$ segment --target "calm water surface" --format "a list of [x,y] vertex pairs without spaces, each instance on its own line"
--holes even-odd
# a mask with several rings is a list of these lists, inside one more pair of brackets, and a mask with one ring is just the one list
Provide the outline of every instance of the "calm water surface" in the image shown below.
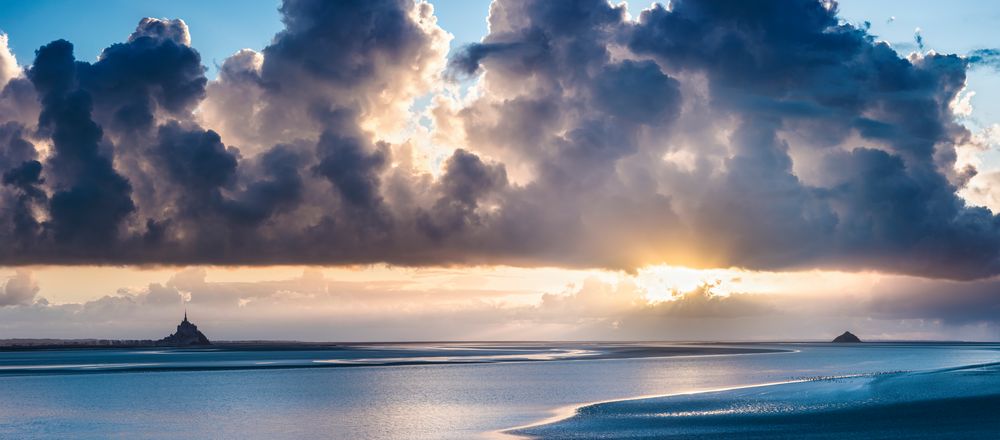
[[[569,406],[604,400],[693,391],[817,377],[936,369],[1000,361],[1000,346],[987,344],[869,344],[842,346],[811,344],[727,345],[732,349],[778,349],[781,353],[695,355],[685,345],[672,357],[628,357],[647,349],[647,344],[632,345],[623,353],[621,347],[596,344],[429,344],[368,346],[334,350],[318,349],[187,351],[183,350],[65,350],[0,352],[0,438],[297,438],[392,439],[485,438],[498,436],[497,431],[538,422]],[[719,345],[697,350],[707,354],[717,353]]]

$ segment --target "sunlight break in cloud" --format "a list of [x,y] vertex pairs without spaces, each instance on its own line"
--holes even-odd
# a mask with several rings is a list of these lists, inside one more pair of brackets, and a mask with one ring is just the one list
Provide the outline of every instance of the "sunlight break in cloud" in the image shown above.
[[[280,7],[285,27],[263,50],[243,50],[221,64],[219,80],[208,81],[196,43],[182,20],[144,19],[127,41],[107,47],[96,62],[76,61],[71,42],[56,41],[39,49],[22,77],[4,56],[6,85],[0,115],[3,222],[0,260],[7,264],[328,264],[387,263],[400,265],[481,264],[537,265],[634,270],[654,264],[775,270],[813,268],[884,271],[956,279],[988,277],[1000,271],[1000,225],[992,211],[967,205],[956,193],[964,183],[954,175],[955,147],[971,134],[955,120],[955,102],[973,58],[931,53],[904,58],[860,29],[838,19],[836,5],[811,1],[761,2],[750,8],[694,1],[674,1],[670,9],[655,5],[629,19],[624,6],[605,2],[497,1],[490,10],[490,34],[446,58],[447,33],[438,26],[430,4],[403,0],[346,3],[290,0]],[[445,89],[450,77],[481,76],[470,98],[455,104],[432,100],[432,114],[456,148],[433,174],[410,159],[434,134],[400,144],[391,141],[419,115],[408,110],[416,98]],[[683,167],[666,158],[686,158]]]

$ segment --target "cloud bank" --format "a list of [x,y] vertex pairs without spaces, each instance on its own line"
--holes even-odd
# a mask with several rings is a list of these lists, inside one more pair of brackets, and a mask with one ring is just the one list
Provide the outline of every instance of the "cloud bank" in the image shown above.
[[[127,41],[108,47],[94,63],[76,60],[71,42],[55,41],[38,49],[34,60],[22,70],[4,48],[0,55],[0,174],[0,264],[349,264],[382,262],[401,265],[497,264],[634,269],[652,264],[780,270],[816,267],[890,272],[970,280],[1000,274],[1000,219],[986,208],[970,206],[957,194],[977,170],[956,167],[956,148],[971,141],[971,133],[957,121],[951,105],[964,86],[966,71],[985,58],[929,53],[902,56],[859,27],[840,21],[833,1],[678,1],[650,7],[631,19],[625,7],[603,1],[498,0],[491,6],[489,35],[447,57],[448,34],[436,24],[431,5],[405,0],[354,2],[286,0],[280,9],[285,26],[263,50],[243,50],[223,62],[218,79],[210,81],[184,21],[144,18]],[[471,77],[478,80],[469,94],[455,97],[451,82]],[[439,157],[431,168],[419,166],[417,156]],[[412,103],[430,95],[432,104],[423,110]]]
[[145,286],[121,288],[89,301],[62,303],[46,300],[33,273],[22,270],[5,279],[0,275],[0,333],[7,337],[22,337],[135,338],[162,338],[181,317],[183,304],[194,321],[214,340],[274,339],[324,341],[449,340],[778,340],[831,339],[848,328],[866,339],[936,339],[995,340],[1000,331],[995,295],[999,281],[958,282],[892,275],[869,287],[859,286],[834,295],[806,291],[717,293],[736,284],[730,280],[674,291],[668,300],[651,299],[652,292],[627,274],[609,279],[591,276],[552,289],[527,289],[496,283],[516,273],[492,274],[456,271],[418,277],[380,273],[377,281],[328,277],[316,269],[306,269],[301,276],[249,282],[214,281],[204,268],[191,268]]

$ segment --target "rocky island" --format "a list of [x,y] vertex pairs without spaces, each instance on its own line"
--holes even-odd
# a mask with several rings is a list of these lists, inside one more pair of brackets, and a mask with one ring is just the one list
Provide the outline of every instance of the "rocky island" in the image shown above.
[[858,343],[862,342],[857,336],[846,330],[844,333],[837,337],[831,342],[838,343]]
[[182,322],[178,325],[175,333],[156,342],[159,345],[182,346],[189,346],[212,345],[208,339],[202,332],[198,330],[197,326],[190,322],[185,311],[184,318]]

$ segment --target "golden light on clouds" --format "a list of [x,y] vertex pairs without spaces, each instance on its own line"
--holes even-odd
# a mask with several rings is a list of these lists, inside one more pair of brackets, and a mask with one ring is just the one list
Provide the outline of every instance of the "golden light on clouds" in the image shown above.
[[[946,325],[934,318],[943,300],[960,298],[976,311],[991,301],[987,294],[997,282],[968,283],[864,272],[809,271],[791,272],[766,272],[737,269],[696,269],[672,266],[649,266],[634,272],[498,266],[422,268],[374,265],[346,267],[288,266],[258,267],[62,267],[0,268],[0,280],[14,285],[14,296],[23,307],[0,307],[0,330],[5,324],[14,336],[85,334],[92,337],[112,337],[123,332],[152,338],[149,322],[172,322],[183,310],[182,298],[202,322],[211,323],[214,333],[233,339],[269,337],[316,341],[493,339],[514,340],[603,339],[632,340],[711,340],[742,335],[750,339],[775,339],[794,332],[822,335],[849,327],[894,337],[923,338]],[[993,327],[957,326],[953,337],[961,339],[988,339]],[[28,325],[21,322],[42,313],[44,324]],[[17,311],[31,310],[23,319]]]
[[674,266],[651,266],[640,270],[635,278],[639,286],[645,289],[650,300],[671,300],[677,294],[691,291],[703,284],[713,285],[712,292],[718,295],[728,295],[734,293],[749,293],[799,295],[835,295],[867,292],[885,276],[874,272],[863,272],[859,273],[815,270],[792,272],[777,272],[755,271],[734,268],[722,269],[696,269]]
[[[347,283],[366,283],[373,286],[373,295],[377,295],[376,286],[385,286],[396,293],[436,291],[468,292],[470,299],[496,301],[506,304],[524,304],[536,302],[542,294],[559,294],[574,291],[587,279],[596,279],[604,283],[634,282],[650,301],[667,301],[682,293],[689,292],[704,284],[712,285],[713,294],[750,293],[820,295],[832,295],[867,292],[884,278],[893,276],[869,272],[856,273],[832,271],[766,272],[733,268],[723,269],[699,269],[662,265],[645,267],[634,274],[601,270],[588,270],[553,268],[522,268],[505,266],[412,268],[383,265],[331,267],[297,266],[241,267],[207,266],[199,269],[205,270],[205,281],[220,283],[256,283],[296,279],[306,276]],[[121,289],[139,290],[153,283],[165,283],[185,269],[181,267],[47,266],[29,267],[41,287],[40,295],[53,303],[83,302],[115,294]],[[14,273],[13,267],[1,271]]]

